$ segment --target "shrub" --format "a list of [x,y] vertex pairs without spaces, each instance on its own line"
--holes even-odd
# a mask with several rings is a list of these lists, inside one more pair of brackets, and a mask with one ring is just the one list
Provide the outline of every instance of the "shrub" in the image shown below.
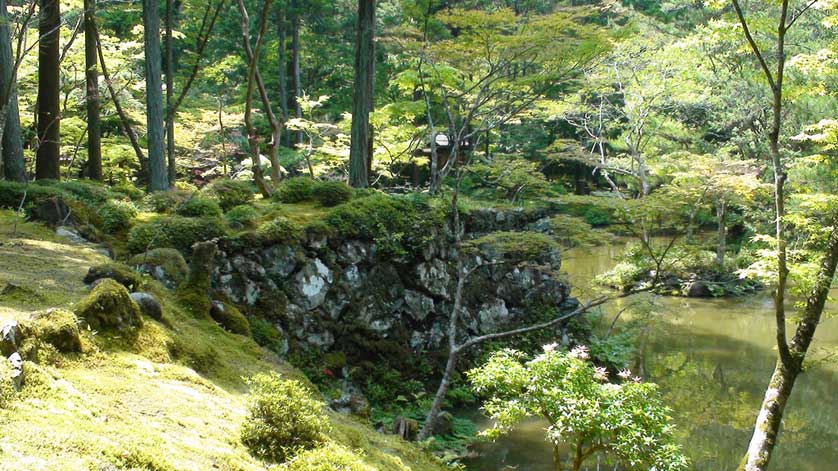
[[330,443],[322,447],[306,451],[300,454],[284,465],[281,469],[288,471],[374,471],[376,468],[366,464],[358,455],[347,449],[338,445]]
[[224,303],[216,301],[212,303],[210,310],[210,316],[226,330],[235,334],[247,336],[251,336],[251,329],[250,324],[245,316],[234,306],[228,303]]
[[128,249],[134,254],[155,248],[174,248],[185,254],[189,254],[194,243],[213,239],[225,235],[224,221],[217,218],[193,218],[177,216],[163,216],[143,224],[135,225],[130,232],[128,242]]
[[145,199],[145,204],[153,211],[159,213],[168,213],[185,201],[190,198],[191,193],[189,192],[178,190],[168,190],[170,191],[155,192],[148,195]]
[[129,260],[129,264],[139,272],[147,274],[161,282],[168,288],[174,288],[180,285],[185,280],[188,273],[188,266],[181,253],[175,249],[169,248],[160,248],[137,254]]
[[241,430],[241,439],[243,444],[248,447],[255,456],[277,462],[284,462],[302,451],[314,448],[325,440],[325,434],[329,429],[328,422],[322,410],[323,405],[314,399],[300,382],[292,380],[283,380],[275,373],[257,375],[250,380],[251,396],[248,413]]
[[101,228],[107,233],[112,233],[127,229],[130,225],[131,221],[137,214],[137,210],[133,203],[126,201],[115,200],[104,203],[101,207],[98,212],[101,222]]
[[218,202],[212,199],[199,196],[193,196],[182,203],[175,209],[175,213],[181,216],[190,217],[221,217],[223,213]]
[[355,237],[375,241],[377,248],[387,255],[401,255],[419,250],[425,246],[444,224],[444,214],[440,211],[432,208],[420,200],[393,197],[382,194],[376,194],[361,198],[355,199],[334,208],[325,219],[328,224],[334,228],[337,233],[349,237]]
[[352,198],[353,193],[352,188],[343,182],[337,181],[319,182],[314,186],[313,191],[314,199],[324,206],[330,207],[347,202]]
[[250,325],[253,339],[260,345],[273,351],[278,352],[282,344],[283,338],[281,334],[274,324],[261,317],[255,317],[250,320]]
[[271,197],[276,201],[284,203],[295,203],[311,199],[314,188],[317,182],[311,178],[307,177],[293,177],[282,182]]
[[251,206],[247,205],[239,205],[228,210],[225,216],[228,223],[231,228],[249,228],[254,226],[257,218],[259,217],[259,212]]
[[302,228],[296,223],[285,217],[279,216],[273,220],[265,223],[259,227],[258,232],[262,240],[267,243],[276,242],[289,242],[297,240],[301,238],[303,234]]
[[254,198],[254,189],[250,183],[242,180],[220,179],[213,182],[210,186],[209,191],[218,201],[220,206],[224,211],[228,211],[232,208],[250,203]]

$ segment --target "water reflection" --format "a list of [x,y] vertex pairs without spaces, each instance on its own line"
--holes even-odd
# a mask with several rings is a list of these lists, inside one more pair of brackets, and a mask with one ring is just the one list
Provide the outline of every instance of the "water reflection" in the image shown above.
[[[749,439],[752,425],[774,363],[774,324],[771,299],[766,293],[748,297],[702,300],[678,298],[656,298],[653,310],[659,314],[640,339],[634,371],[641,371],[646,379],[659,384],[679,429],[679,438],[693,464],[693,469],[703,471],[734,470],[738,464]],[[838,469],[838,362],[818,362],[799,378],[788,406],[780,441],[772,462],[772,469],[779,471],[825,471]],[[467,463],[468,469],[484,471],[516,469],[520,471],[545,471],[555,469],[551,459],[551,447],[544,441],[543,422],[534,420],[520,426],[511,434],[496,443],[480,446],[481,457]],[[588,280],[611,266],[621,247],[603,247],[594,249],[569,251],[563,263],[576,294],[589,291]],[[814,348],[838,348],[838,319],[825,319],[818,330]],[[649,310],[648,305],[640,304],[628,308],[626,317],[637,316],[639,310]],[[597,470],[597,463],[590,463],[588,469]],[[837,306],[833,303],[827,310],[834,313]],[[612,306],[608,311],[615,312],[619,307]]]

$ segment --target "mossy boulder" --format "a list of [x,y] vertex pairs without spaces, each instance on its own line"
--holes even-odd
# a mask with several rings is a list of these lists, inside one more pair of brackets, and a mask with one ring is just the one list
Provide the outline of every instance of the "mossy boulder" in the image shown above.
[[132,300],[128,291],[123,285],[111,279],[104,279],[95,286],[89,295],[78,304],[75,311],[78,316],[82,318],[94,329],[100,330],[105,329],[130,330],[139,327],[142,323],[141,311],[137,304]]
[[139,272],[148,275],[164,284],[167,288],[172,289],[177,287],[186,280],[189,269],[186,261],[179,251],[171,248],[158,248],[136,255],[130,259],[129,264]]
[[92,284],[98,280],[105,279],[109,279],[114,280],[129,290],[135,290],[139,288],[142,283],[142,279],[139,274],[130,267],[121,263],[112,262],[90,267],[86,275],[83,280],[85,284]]
[[251,332],[250,324],[246,317],[234,306],[231,304],[218,301],[213,301],[210,310],[210,316],[226,330],[235,334],[250,336]]
[[201,318],[207,316],[211,307],[211,301],[209,297],[211,286],[211,276],[218,247],[213,241],[195,243],[192,248],[192,256],[186,281],[178,293],[178,298],[181,304],[193,313],[194,317]]
[[79,325],[79,321],[76,315],[72,312],[60,309],[51,309],[35,313],[27,320],[20,323],[17,342],[22,350],[28,350],[36,343],[51,345],[59,352],[66,353],[81,352],[81,343]]

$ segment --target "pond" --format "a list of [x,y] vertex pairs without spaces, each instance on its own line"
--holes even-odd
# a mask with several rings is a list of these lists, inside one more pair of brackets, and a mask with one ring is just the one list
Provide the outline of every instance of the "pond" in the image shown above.
[[[775,361],[773,305],[768,292],[745,297],[718,299],[693,299],[670,297],[652,297],[615,302],[604,310],[612,316],[625,307],[625,319],[651,312],[649,325],[638,338],[637,357],[631,370],[658,384],[678,426],[679,439],[695,470],[706,471],[735,470],[747,446],[756,414]],[[818,361],[798,379],[788,406],[778,446],[773,457],[771,469],[778,471],[824,471],[838,469],[838,360]],[[492,471],[496,470],[545,471],[555,469],[551,459],[552,448],[544,440],[544,422],[531,420],[496,442],[478,445],[480,456],[466,463],[468,470]],[[616,246],[569,250],[563,261],[563,270],[568,273],[575,295],[583,299],[591,278],[612,266],[623,247]],[[828,313],[835,313],[838,306],[833,302],[825,312],[825,319],[818,329],[810,358],[822,360],[838,347],[838,319],[828,319]],[[588,470],[612,470],[591,460]]]

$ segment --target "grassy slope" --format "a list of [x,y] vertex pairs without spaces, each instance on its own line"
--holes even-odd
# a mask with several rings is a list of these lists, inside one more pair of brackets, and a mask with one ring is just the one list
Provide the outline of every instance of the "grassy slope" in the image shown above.
[[[94,332],[84,332],[84,354],[72,357],[60,356],[51,364],[29,369],[29,384],[10,409],[0,411],[0,470],[100,470],[123,469],[146,470],[258,470],[270,467],[251,457],[238,441],[238,430],[246,412],[246,377],[259,371],[276,370],[286,376],[305,380],[301,374],[247,338],[226,333],[211,321],[191,318],[172,301],[173,296],[153,281],[145,287],[162,299],[168,326],[148,320],[135,338],[108,337]],[[0,289],[8,282],[33,290],[0,297],[0,318],[22,318],[32,311],[53,307],[69,308],[87,292],[81,280],[89,266],[106,259],[92,248],[61,239],[39,224],[21,223],[9,212],[0,210]],[[333,441],[362,455],[365,462],[376,469],[429,471],[442,469],[428,454],[394,437],[379,434],[352,418],[329,412]],[[12,233],[17,221],[17,235]]]

